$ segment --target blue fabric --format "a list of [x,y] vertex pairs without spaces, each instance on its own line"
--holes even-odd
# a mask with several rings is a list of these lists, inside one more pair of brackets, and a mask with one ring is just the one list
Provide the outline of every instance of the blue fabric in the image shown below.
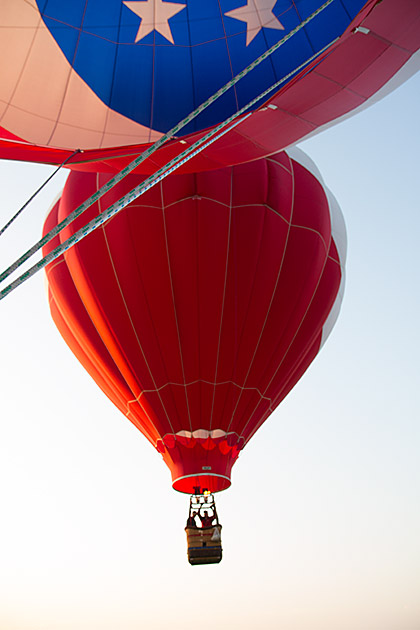
[[[184,7],[168,20],[174,44],[156,30],[134,43],[142,19],[120,0],[36,0],[41,16],[71,66],[107,106],[138,123],[162,132],[168,130],[323,4],[323,0],[278,0],[272,11],[285,30],[263,27],[246,46],[246,23],[225,13],[246,5],[247,0],[171,0]],[[276,52],[183,130],[183,134],[209,127],[222,121],[276,81],[287,74],[342,33],[365,4],[365,0],[334,0],[334,2]]]

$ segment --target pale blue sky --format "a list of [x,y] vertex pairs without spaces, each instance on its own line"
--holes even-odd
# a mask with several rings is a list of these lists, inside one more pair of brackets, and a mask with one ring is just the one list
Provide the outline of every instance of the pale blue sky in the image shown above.
[[[187,562],[184,528],[188,498],[171,490],[169,471],[147,442],[102,395],[70,353],[51,322],[41,273],[0,303],[1,401],[0,436],[0,630],[195,629],[338,630],[418,630],[420,626],[420,457],[419,351],[420,283],[419,119],[420,79],[420,74],[370,109],[301,145],[316,163],[343,210],[348,230],[347,285],[343,308],[335,330],[310,370],[244,451],[234,469],[232,487],[217,497],[223,528],[224,560],[218,566],[190,567]],[[63,172],[0,242],[1,269],[40,236],[45,213],[65,180]],[[4,223],[51,170],[45,167],[0,162],[1,199],[0,224]]]

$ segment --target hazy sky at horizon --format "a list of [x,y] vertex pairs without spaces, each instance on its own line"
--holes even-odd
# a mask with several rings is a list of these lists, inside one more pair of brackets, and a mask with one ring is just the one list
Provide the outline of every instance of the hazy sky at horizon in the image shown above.
[[[300,145],[315,162],[343,210],[348,230],[347,284],[343,307],[334,332],[305,376],[245,449],[234,468],[231,488],[216,498],[223,526],[224,559],[218,566],[190,567],[187,562],[184,528],[189,497],[173,492],[165,464],[138,431],[115,410],[69,352],[50,319],[41,273],[0,303],[0,505],[0,630],[135,630],[235,628],[277,630],[420,630],[420,437],[419,366],[420,276],[419,125],[420,73],[374,107]],[[0,270],[40,236],[45,214],[66,179],[63,171],[0,242]],[[41,166],[0,162],[1,226],[52,170]]]

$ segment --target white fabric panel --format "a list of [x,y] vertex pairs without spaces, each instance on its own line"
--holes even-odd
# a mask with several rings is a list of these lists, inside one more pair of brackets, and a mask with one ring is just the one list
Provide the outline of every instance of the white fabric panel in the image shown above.
[[13,0],[13,2],[0,2],[0,23],[2,27],[0,43],[0,125],[31,143],[47,146],[51,145],[63,148],[77,148],[86,149],[156,141],[162,134],[143,126],[108,108],[72,68],[42,20],[34,0]]

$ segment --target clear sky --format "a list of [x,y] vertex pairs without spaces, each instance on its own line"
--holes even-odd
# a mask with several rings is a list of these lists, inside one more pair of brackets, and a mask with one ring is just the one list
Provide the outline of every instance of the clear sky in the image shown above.
[[[305,376],[244,450],[233,471],[232,488],[216,497],[223,527],[224,559],[219,566],[192,567],[187,563],[184,527],[189,497],[172,491],[168,469],[147,441],[107,400],[69,352],[50,319],[41,273],[0,303],[0,630],[162,630],[208,630],[216,628],[280,630],[420,630],[420,440],[419,363],[420,279],[419,122],[420,74],[375,106],[299,146],[312,157],[341,206],[348,226],[347,288],[340,318],[325,347]],[[40,237],[44,216],[66,179],[63,171],[0,242],[1,270]],[[0,162],[1,226],[52,170],[48,167]]]

